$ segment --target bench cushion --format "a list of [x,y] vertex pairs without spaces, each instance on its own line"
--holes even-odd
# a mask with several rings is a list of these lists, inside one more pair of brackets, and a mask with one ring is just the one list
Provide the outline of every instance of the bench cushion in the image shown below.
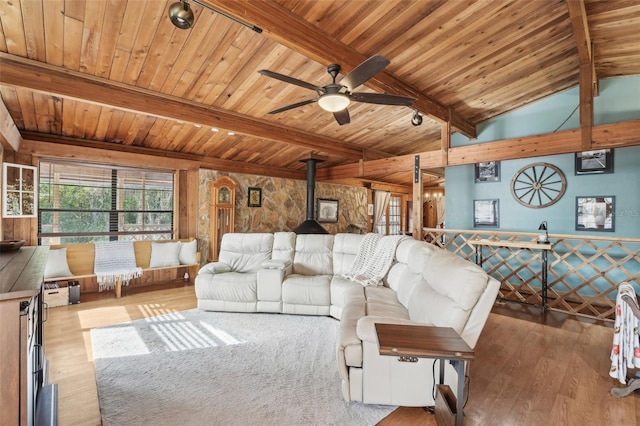
[[179,257],[181,242],[159,242],[151,241],[151,255],[149,263],[149,267],[151,268],[176,266],[180,264]]
[[49,251],[47,262],[45,267],[44,278],[46,279],[50,278],[69,277],[73,275],[69,267],[67,260],[67,248],[61,248]]

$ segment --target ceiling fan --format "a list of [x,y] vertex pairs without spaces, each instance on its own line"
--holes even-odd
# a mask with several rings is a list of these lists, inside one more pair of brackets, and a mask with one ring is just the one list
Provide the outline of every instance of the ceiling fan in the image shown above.
[[347,108],[351,101],[387,105],[410,106],[415,102],[415,98],[388,94],[351,92],[356,88],[363,84],[385,68],[391,62],[380,55],[374,55],[360,64],[336,84],[336,78],[342,68],[337,64],[328,64],[327,71],[333,79],[332,83],[321,87],[301,80],[268,70],[259,70],[260,74],[288,83],[293,84],[317,92],[319,97],[308,99],[270,111],[269,114],[275,114],[316,102],[326,111],[332,112],[337,122],[341,125],[347,124],[351,121]]

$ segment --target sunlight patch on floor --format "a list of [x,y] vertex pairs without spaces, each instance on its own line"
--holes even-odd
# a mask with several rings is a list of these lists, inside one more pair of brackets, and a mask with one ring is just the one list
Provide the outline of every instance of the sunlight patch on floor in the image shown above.
[[105,307],[82,310],[78,312],[78,318],[82,329],[89,329],[118,323],[131,321],[131,318],[125,307],[121,306],[113,306],[109,307]]
[[109,358],[116,358],[130,356],[149,355],[150,351],[135,326],[120,327],[116,333],[109,329],[93,329],[93,337],[102,345],[109,348]]
[[[155,317],[163,315],[175,314],[180,311],[173,309],[167,308],[165,304],[143,304],[137,306],[141,313],[143,318],[147,318],[151,320]],[[175,316],[171,315],[174,319],[184,319],[182,316],[178,315]]]
[[200,325],[205,328],[225,345],[231,345],[245,343],[247,342],[244,340],[240,340],[221,329],[216,328],[204,322],[201,322]]
[[171,352],[176,351],[219,346],[219,343],[217,342],[208,335],[200,330],[191,322],[179,322],[177,323],[168,323],[151,325],[151,329],[160,337],[166,346],[166,350]]
[[93,363],[93,352],[92,347],[91,332],[89,331],[82,331],[82,336],[84,344],[85,351],[87,355],[87,361]]

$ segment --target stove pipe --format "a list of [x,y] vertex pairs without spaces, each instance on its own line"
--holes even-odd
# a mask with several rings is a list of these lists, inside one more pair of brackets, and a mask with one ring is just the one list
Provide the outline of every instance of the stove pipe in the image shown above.
[[315,184],[316,163],[322,160],[310,158],[311,159],[300,160],[307,163],[307,195],[306,216],[306,220],[297,227],[294,231],[297,234],[328,234],[329,232],[322,227],[314,218]]

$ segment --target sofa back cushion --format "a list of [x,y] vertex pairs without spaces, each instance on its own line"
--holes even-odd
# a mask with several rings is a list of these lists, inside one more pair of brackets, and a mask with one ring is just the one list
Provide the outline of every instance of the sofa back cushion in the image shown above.
[[398,299],[402,305],[408,308],[410,298],[416,286],[423,282],[423,268],[431,254],[441,249],[431,244],[425,242],[412,239],[401,240],[396,249],[395,261],[388,273],[385,280],[386,285],[397,292]]
[[293,273],[305,275],[329,275],[333,274],[333,269],[332,254],[334,235],[314,234],[302,234],[296,236],[296,240],[293,267]]
[[271,258],[273,243],[273,234],[269,233],[227,233],[222,237],[219,261],[231,266],[231,271],[245,273],[257,272],[261,267],[263,262]]
[[272,259],[283,260],[293,262],[294,254],[295,251],[296,235],[294,232],[275,232],[274,236],[272,254]]
[[405,308],[408,308],[411,296],[416,286],[423,282],[423,278],[422,273],[416,273],[412,271],[407,264],[398,262],[393,264],[387,275],[386,280],[387,286],[396,292],[398,300]]
[[355,259],[360,245],[365,235],[355,234],[341,233],[335,235],[333,246],[333,275],[342,275],[351,271],[351,267]]
[[414,290],[410,298],[408,307],[411,320],[431,325],[454,328],[458,333],[462,332],[473,309],[487,287],[488,277],[482,268],[446,250],[439,250],[430,254],[423,265],[423,280]]

